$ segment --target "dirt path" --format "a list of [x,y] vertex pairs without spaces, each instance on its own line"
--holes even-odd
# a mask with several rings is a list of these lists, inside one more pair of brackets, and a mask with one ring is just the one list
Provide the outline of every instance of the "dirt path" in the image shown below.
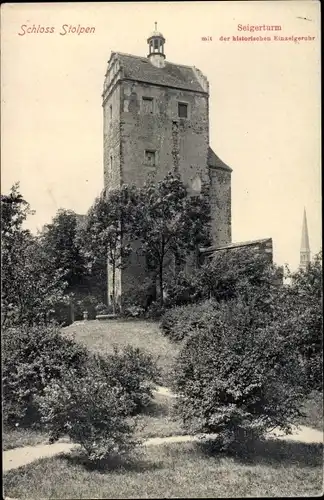
[[[63,453],[67,453],[74,449],[79,447],[79,445],[67,442],[59,442],[52,444],[43,444],[34,446],[30,446],[8,450],[3,452],[3,471],[5,472],[31,463],[41,458],[49,458]],[[298,441],[304,443],[323,443],[323,432],[304,426],[300,426],[299,428],[295,427],[291,435],[286,435],[279,431],[275,430],[269,434],[268,438],[282,439],[290,441]],[[154,446],[164,444],[175,443],[194,442],[203,439],[213,439],[217,435],[202,435],[198,436],[186,435],[177,435],[175,436],[165,437],[161,438],[157,437],[148,439],[142,443],[142,446]],[[168,388],[159,386],[154,391],[155,393],[169,397],[175,398],[176,396]]]
[[[49,458],[64,453],[68,453],[73,449],[79,447],[79,445],[68,443],[56,443],[51,445],[45,445],[30,446],[21,448],[17,448],[3,452],[3,470],[4,472],[21,467],[41,458]],[[323,443],[323,433],[319,431],[303,426],[302,426],[291,435],[287,435],[274,431],[269,436],[269,438],[281,439],[306,443]],[[203,439],[213,439],[217,435],[203,435],[199,436],[184,435],[180,436],[173,436],[161,438],[157,437],[148,439],[142,443],[143,446],[154,446],[164,444],[175,443],[194,442]]]

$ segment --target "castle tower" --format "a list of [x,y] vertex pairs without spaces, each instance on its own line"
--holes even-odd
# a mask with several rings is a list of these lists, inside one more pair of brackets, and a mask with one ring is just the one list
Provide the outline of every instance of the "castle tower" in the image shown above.
[[[195,67],[168,62],[165,53],[165,39],[155,23],[155,31],[147,38],[148,48],[147,58],[118,52],[112,52],[109,60],[104,82],[103,94],[104,150],[104,187],[106,192],[124,183],[141,187],[149,178],[155,182],[161,181],[170,171],[178,173],[182,181],[187,187],[189,195],[196,196],[204,195],[209,197],[212,217],[212,238],[215,245],[219,246],[231,243],[231,169],[221,161],[211,148],[209,142],[209,86],[207,78]],[[145,266],[134,253],[131,257],[131,262],[127,269],[120,270],[117,279],[117,293],[125,293],[130,282],[138,282],[143,276]]]
[[303,219],[302,230],[301,244],[300,253],[300,268],[302,269],[306,269],[308,264],[310,263],[310,248],[308,230],[306,212],[305,207],[304,209]]

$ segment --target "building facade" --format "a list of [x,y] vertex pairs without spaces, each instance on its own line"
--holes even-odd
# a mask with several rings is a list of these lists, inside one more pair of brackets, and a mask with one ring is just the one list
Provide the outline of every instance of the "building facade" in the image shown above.
[[[197,68],[168,62],[165,53],[165,38],[156,29],[148,39],[148,56],[144,57],[115,52],[111,53],[104,82],[103,99],[104,143],[104,187],[106,192],[125,183],[140,187],[150,178],[157,182],[165,177],[170,170],[178,174],[188,190],[188,194],[197,196],[203,193],[207,196],[210,204],[212,221],[211,234],[213,245],[217,247],[223,246],[231,243],[231,170],[214,152],[210,147],[209,126],[209,86],[207,78]],[[120,271],[117,277],[117,295],[126,290],[129,276],[140,277],[143,273],[143,264],[134,253],[131,258],[131,264],[127,269]]]

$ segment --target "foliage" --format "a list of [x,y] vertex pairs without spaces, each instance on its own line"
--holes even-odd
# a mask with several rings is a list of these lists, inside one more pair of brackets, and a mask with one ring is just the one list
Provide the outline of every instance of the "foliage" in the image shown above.
[[106,459],[112,455],[126,454],[138,443],[133,437],[134,426],[128,419],[133,407],[122,385],[112,384],[110,380],[103,377],[101,369],[95,370],[93,366],[88,365],[82,377],[73,371],[68,371],[60,382],[52,381],[45,389],[43,396],[38,399],[42,416],[42,422],[50,433],[50,441],[55,441],[62,435],[68,435],[72,442],[80,444],[87,454],[89,460],[97,462]]
[[2,269],[2,327],[26,322],[30,324],[44,320],[57,302],[61,300],[66,284],[63,279],[62,270],[56,266],[46,253],[38,238],[33,237],[28,230],[23,229],[23,224],[31,212],[28,204],[19,192],[19,185],[17,184],[12,187],[10,194],[1,196],[1,229]]
[[62,435],[67,434],[73,442],[79,443],[87,453],[90,460],[102,460],[116,453],[117,455],[128,453],[137,442],[133,437],[134,427],[129,418],[139,413],[152,403],[152,381],[156,380],[158,372],[152,357],[139,349],[128,345],[122,350],[114,349],[113,353],[105,356],[95,355],[88,358],[84,372],[81,376],[74,370],[69,372],[58,382],[52,381],[38,399],[42,415],[42,421],[50,432],[51,440],[56,440]]
[[72,292],[79,291],[83,288],[87,290],[87,274],[86,263],[81,251],[80,245],[77,237],[78,233],[78,223],[76,214],[71,210],[60,209],[50,224],[45,225],[41,233],[39,238],[45,253],[50,261],[53,263],[55,269],[61,269],[62,273],[62,279],[68,284],[65,291],[67,295]]
[[3,368],[3,405],[4,421],[9,424],[18,423],[24,427],[39,424],[39,414],[35,396],[42,394],[45,387],[51,380],[60,380],[68,368],[74,368],[79,374],[87,358],[87,349],[72,340],[63,337],[58,328],[53,325],[46,326],[41,324],[32,327],[24,325],[13,328],[3,329],[2,336]]
[[184,305],[175,307],[166,311],[162,317],[160,324],[160,326],[164,334],[173,341],[181,341],[193,333],[203,329],[208,329],[212,324],[213,319],[218,313],[218,303],[214,300],[208,300],[200,303]]
[[208,206],[204,198],[192,198],[188,196],[186,189],[179,176],[169,173],[164,179],[157,184],[149,182],[138,191],[132,228],[132,235],[141,242],[141,251],[145,256],[148,268],[157,275],[159,282],[159,298],[162,306],[164,295],[164,266],[167,260],[175,257],[180,260],[190,253],[196,250],[198,245],[206,242],[208,238],[209,222],[209,213]]
[[187,428],[192,432],[218,433],[223,447],[230,446],[234,441],[246,439],[250,436],[262,436],[272,428],[277,427],[288,432],[295,417],[300,414],[300,406],[305,390],[305,381],[300,368],[299,356],[289,337],[280,329],[272,325],[260,328],[258,311],[239,299],[219,304],[218,314],[213,320],[211,328],[204,328],[189,336],[180,351],[175,378],[175,388],[178,394],[177,410]]
[[207,298],[209,291],[206,286],[205,279],[205,275],[208,271],[204,269],[197,268],[191,269],[189,273],[182,271],[167,276],[165,282],[165,289],[166,293],[165,306],[170,307],[194,303]]
[[156,299],[156,284],[150,277],[146,277],[146,278],[128,283],[127,289],[127,293],[123,299],[123,315],[128,316],[143,316],[150,306]]
[[115,385],[119,385],[123,387],[125,391],[125,397],[127,396],[133,409],[133,413],[139,413],[151,403],[152,399],[152,383],[156,382],[159,372],[156,364],[151,354],[127,344],[122,350],[115,347],[112,354],[104,356],[95,356],[94,361],[95,365],[99,366],[104,378],[109,380]]
[[1,231],[2,237],[11,238],[16,232],[20,233],[22,229],[22,224],[27,220],[28,215],[33,214],[28,203],[23,197],[19,191],[19,183],[15,183],[12,187],[9,195],[1,195]]
[[204,265],[201,271],[203,275],[201,282],[204,289],[208,296],[212,296],[217,300],[229,300],[239,296],[244,297],[254,295],[258,295],[261,299],[275,288],[280,268],[270,263],[267,255],[255,253],[255,250],[248,248],[239,248],[231,251],[220,251],[216,252],[212,260]]
[[103,195],[96,199],[93,205],[88,212],[86,222],[82,234],[86,256],[91,267],[98,263],[98,259],[106,258],[111,266],[112,278],[112,302],[115,309],[116,307],[116,269],[125,267],[126,258],[130,255],[131,247],[127,240],[127,236],[134,212],[132,209],[136,188],[124,185],[117,189],[109,191],[107,195]]
[[96,312],[96,315],[101,315],[108,314],[109,312],[109,310],[107,306],[103,303],[99,303],[95,308]]
[[323,386],[323,360],[322,356],[323,350],[322,309],[322,256],[320,252],[308,266],[306,270],[301,269],[294,273],[290,273],[291,282],[290,286],[286,288],[284,296],[280,297],[280,301],[277,308],[277,320],[288,333],[291,339],[301,355],[308,382],[309,390],[321,390]]
[[83,312],[88,312],[88,320],[95,319],[97,311],[98,301],[96,297],[89,295],[85,295],[77,294],[74,298],[74,304],[75,304],[74,308],[75,320],[79,320],[83,319]]

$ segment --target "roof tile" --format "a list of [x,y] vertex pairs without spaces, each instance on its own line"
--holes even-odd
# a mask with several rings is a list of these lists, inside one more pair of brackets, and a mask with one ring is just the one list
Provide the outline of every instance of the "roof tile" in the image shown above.
[[166,62],[164,68],[159,68],[150,63],[149,59],[141,57],[117,52],[116,54],[123,70],[124,78],[137,81],[146,82],[151,84],[162,85],[187,90],[206,93],[199,82],[192,67]]

